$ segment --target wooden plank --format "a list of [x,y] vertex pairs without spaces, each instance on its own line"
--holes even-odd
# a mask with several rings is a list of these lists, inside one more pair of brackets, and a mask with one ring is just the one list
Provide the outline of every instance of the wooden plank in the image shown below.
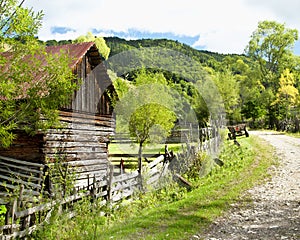
[[[137,157],[140,155],[136,154],[109,154],[109,157],[114,158],[119,157],[117,158],[128,157],[126,158],[133,157]],[[162,155],[160,154],[143,154],[143,156],[141,157],[145,158],[149,158],[154,157],[156,158]]]
[[[102,192],[95,194],[95,196],[96,198],[103,197],[107,196],[108,192],[106,191],[102,191]],[[105,202],[106,202],[106,201],[105,200]]]
[[90,125],[103,126],[107,126],[111,127],[114,125],[114,121],[113,121],[110,119],[88,118],[87,119],[86,115],[82,115],[82,117],[81,118],[77,118],[73,116],[71,117],[60,116],[60,121],[68,123],[85,124]]
[[84,113],[72,112],[60,112],[60,116],[76,118],[80,118],[80,119],[84,117],[84,118],[89,119],[93,119],[100,121],[104,121],[115,122],[115,120],[112,115],[106,115],[102,114],[102,115]]
[[23,165],[33,166],[35,167],[42,168],[45,166],[42,164],[35,163],[19,160],[7,157],[1,156],[0,155],[0,159],[15,163]]
[[164,159],[164,155],[161,155],[159,156],[153,161],[147,165],[148,168],[152,168],[158,164],[159,163],[163,161]]
[[[18,186],[13,185],[8,183],[2,182],[0,182],[0,186],[14,190],[21,188]],[[36,191],[29,189],[24,189],[24,193],[28,194],[32,194],[32,195],[36,196],[40,195],[40,193]]]
[[4,162],[0,162],[0,165],[3,165],[9,167],[20,169],[24,171],[35,173],[39,174],[43,174],[43,171],[41,171],[29,168],[22,166],[15,165],[6,163]]
[[70,122],[65,125],[67,126],[63,126],[63,129],[73,129],[80,130],[97,131],[102,131],[113,132],[114,130],[114,126],[97,125],[85,124],[80,124],[72,122]]
[[100,164],[98,165],[92,165],[79,167],[75,167],[72,169],[78,173],[89,172],[93,172],[102,171],[100,170],[106,171],[108,167],[108,164]]
[[157,175],[154,175],[147,180],[147,184],[151,184],[150,185],[155,182],[157,182],[160,177],[160,174],[155,174]]
[[31,182],[28,182],[27,180],[27,182],[17,178],[13,178],[6,176],[0,174],[0,179],[8,180],[9,182],[21,184],[31,187],[36,188],[34,189],[39,189],[39,190],[41,189],[41,185],[39,184],[35,184]]
[[106,153],[106,149],[105,149],[101,147],[92,147],[92,149],[89,147],[83,146],[85,147],[74,147],[64,148],[60,148],[54,149],[56,148],[45,148],[43,149],[43,153],[48,154],[56,154],[60,152],[62,152],[62,154],[69,153],[88,153],[92,152],[97,153]]
[[[77,167],[82,166],[87,166],[92,165],[103,164],[107,165],[108,161],[105,161],[105,162],[99,159],[88,159],[86,160],[81,160],[68,162],[68,165],[71,166]],[[101,155],[104,157],[108,155],[106,154]]]
[[15,176],[19,178],[23,178],[23,179],[25,178],[29,180],[30,181],[40,181],[43,179],[40,177],[35,177],[34,175],[30,174],[31,175],[20,173],[22,172],[16,172],[12,171],[8,168],[0,168],[0,172],[4,173],[4,175],[6,174],[11,176]]
[[76,174],[76,181],[88,179],[88,175],[90,177],[94,175],[98,179],[103,179],[104,175],[105,177],[107,172],[106,170],[98,170],[96,171],[92,171],[80,173]]
[[99,142],[101,139],[101,137],[93,135],[92,132],[88,132],[90,133],[83,133],[77,134],[79,133],[69,134],[63,134],[58,133],[48,134],[44,137],[44,141],[72,141],[91,142]]
[[[68,163],[74,162],[87,161],[91,161],[97,159],[99,159],[96,161],[108,161],[107,158],[107,154],[106,152],[102,153],[88,152],[82,152],[74,153],[65,152],[63,155]],[[57,158],[57,154],[55,153],[47,153],[46,155],[48,159],[53,160],[54,160]]]
[[124,183],[119,182],[117,185],[112,187],[112,191],[115,192],[126,189],[129,189],[135,187],[137,184],[138,186],[138,180],[136,180],[132,179],[131,181],[127,182],[122,182]]
[[110,135],[114,132],[110,131],[111,130],[107,128],[103,129],[91,130],[93,129],[76,129],[68,128],[65,128],[61,129],[51,129],[47,130],[47,133],[46,133],[44,138],[48,136],[49,135],[62,134],[71,135],[69,136],[76,135],[86,135],[101,136],[109,134]]
[[127,181],[131,179],[135,178],[139,175],[138,171],[134,171],[136,172],[121,174],[123,175],[116,176],[114,177],[112,182],[115,183],[122,181]]
[[100,143],[97,141],[84,141],[74,142],[66,141],[68,142],[60,141],[47,141],[44,145],[45,148],[66,148],[83,147],[87,147],[91,148],[95,147],[98,148],[102,148],[106,149],[107,147],[108,146],[104,143]]

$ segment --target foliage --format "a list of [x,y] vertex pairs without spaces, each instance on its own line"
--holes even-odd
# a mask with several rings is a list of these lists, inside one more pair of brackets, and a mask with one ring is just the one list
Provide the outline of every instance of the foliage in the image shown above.
[[[143,68],[136,76],[134,80],[134,85],[129,90],[117,103],[115,107],[117,122],[117,132],[128,133],[139,146],[139,162],[141,161],[142,149],[145,144],[150,143],[157,143],[168,137],[176,119],[174,102],[175,102],[167,86],[167,81],[162,74],[155,74],[147,73]],[[121,84],[117,85],[115,83],[116,91],[123,91],[124,85]]]
[[49,194],[50,196],[55,198],[56,199],[61,199],[72,194],[74,191],[74,185],[76,178],[76,171],[71,167],[70,167],[65,159],[65,156],[58,153],[57,153],[52,161],[49,159],[46,160],[47,164],[47,171],[45,172],[46,176],[45,175],[45,180],[47,180],[49,185],[49,189],[45,189],[50,191]]
[[197,182],[204,176],[210,172],[213,167],[211,156],[210,157],[207,153],[199,151],[196,155],[191,166],[188,170],[183,176],[190,180],[188,181]]
[[279,80],[279,87],[278,91],[276,95],[276,99],[274,103],[277,103],[282,102],[284,105],[294,107],[297,103],[298,98],[297,100],[299,94],[298,90],[295,86],[295,78],[293,73],[291,73],[289,69],[285,69],[281,75],[281,76]]
[[110,51],[110,48],[107,46],[105,41],[103,37],[96,37],[90,32],[88,32],[86,36],[80,36],[72,42],[78,43],[85,42],[95,42],[96,46],[98,49],[100,53],[103,57],[105,59],[107,59],[109,55]]
[[[259,85],[263,86],[261,93],[264,96],[262,101],[265,108],[267,117],[268,117],[269,127],[273,128],[275,124],[277,129],[279,128],[281,116],[280,109],[283,109],[280,105],[280,96],[283,90],[282,82],[284,78],[282,74],[287,75],[286,69],[290,69],[291,72],[298,72],[299,64],[292,52],[293,45],[298,38],[298,30],[286,28],[284,24],[281,24],[274,21],[263,21],[258,24],[258,28],[252,35],[246,50],[248,56],[255,60],[258,67],[256,68],[258,73],[257,78],[259,81]],[[295,95],[295,84],[294,82],[290,88],[285,88],[285,90],[292,91],[288,94]]]
[[271,78],[266,78],[267,74],[274,73],[276,77],[285,68],[289,66],[289,60],[292,55],[292,49],[296,40],[298,39],[298,32],[296,29],[292,29],[286,28],[284,24],[281,24],[274,21],[263,21],[259,22],[257,30],[253,32],[249,43],[246,49],[247,54],[258,62],[260,69],[261,77],[264,84],[270,84],[273,79]]
[[0,226],[4,225],[5,217],[5,215],[7,210],[5,206],[6,205],[0,205]]
[[225,107],[227,117],[230,122],[239,122],[242,120],[241,119],[238,107],[240,94],[240,87],[238,82],[235,77],[230,70],[226,69],[224,71],[220,72],[216,72],[212,74],[212,78],[214,82],[218,88],[222,97]]
[[58,108],[68,103],[76,86],[73,82],[74,77],[69,66],[70,60],[67,55],[62,54],[58,56],[54,56],[47,54],[44,47],[40,45],[35,35],[41,25],[42,17],[41,12],[35,14],[32,10],[18,6],[18,1],[2,1],[0,24],[0,45],[3,52],[0,56],[0,128],[0,142],[2,147],[8,147],[12,142],[15,137],[14,129],[22,129],[32,133],[39,129],[45,129],[58,123]]

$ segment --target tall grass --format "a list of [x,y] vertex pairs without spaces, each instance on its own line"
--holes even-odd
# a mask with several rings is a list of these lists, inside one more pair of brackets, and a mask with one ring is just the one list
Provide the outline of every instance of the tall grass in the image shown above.
[[[223,167],[216,166],[207,175],[191,174],[189,180],[193,183],[194,187],[189,193],[185,188],[173,183],[157,191],[153,191],[145,194],[138,194],[134,200],[130,201],[125,201],[112,208],[99,208],[96,203],[92,204],[87,200],[78,204],[77,216],[70,220],[62,216],[54,218],[52,222],[34,236],[34,239],[135,239],[188,239],[194,234],[199,234],[217,217],[223,214],[230,206],[230,204],[236,201],[250,200],[246,198],[241,198],[241,194],[254,185],[260,183],[269,177],[267,169],[276,162],[272,154],[272,149],[264,143],[257,139],[251,137],[238,139],[242,147],[238,147],[231,142],[226,142],[219,157],[224,163]],[[106,215],[102,215],[105,211]]]

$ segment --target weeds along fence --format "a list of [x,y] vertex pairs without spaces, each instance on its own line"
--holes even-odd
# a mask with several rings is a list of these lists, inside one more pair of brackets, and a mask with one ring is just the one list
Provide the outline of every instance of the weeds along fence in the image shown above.
[[[112,206],[124,199],[130,198],[137,192],[160,187],[165,177],[175,179],[178,175],[186,171],[193,162],[198,151],[205,151],[211,154],[217,151],[220,143],[220,136],[212,129],[208,128],[201,133],[203,137],[194,145],[186,143],[181,152],[176,154],[171,152],[166,148],[165,153],[155,158],[151,163],[144,164],[141,173],[137,170],[130,172],[125,172],[121,169],[115,170],[115,166],[110,165],[105,176],[100,180],[95,176],[88,176],[86,186],[79,189],[75,189],[67,195],[67,194],[56,195],[54,199],[43,197],[44,193],[42,188],[44,179],[44,166],[39,164],[34,164],[18,160],[4,157],[0,157],[0,177],[2,189],[6,190],[5,196],[2,192],[1,199],[1,204],[6,206],[6,211],[4,219],[4,225],[0,226],[0,239],[8,239],[21,238],[29,235],[39,227],[48,222],[55,209],[61,211],[68,211],[69,217],[73,217],[75,213],[71,208],[75,203],[83,199],[87,199],[92,202],[96,202],[103,206],[107,205]],[[4,181],[13,180],[8,178],[19,179],[15,184],[6,184]],[[20,170],[18,176],[12,177],[7,173],[15,173],[15,169]]]

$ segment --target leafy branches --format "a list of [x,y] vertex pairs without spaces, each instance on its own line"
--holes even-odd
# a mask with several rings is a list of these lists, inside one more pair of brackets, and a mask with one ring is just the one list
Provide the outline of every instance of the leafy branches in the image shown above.
[[45,129],[58,123],[58,114],[57,110],[68,103],[76,86],[70,65],[70,60],[67,54],[61,54],[54,56],[46,51],[45,47],[40,45],[35,35],[41,25],[42,17],[42,12],[35,13],[30,9],[22,7],[23,0],[18,6],[18,1],[12,0],[3,0],[0,4],[6,7],[1,8],[0,25],[0,46],[1,50],[0,59],[0,142],[2,147],[8,147],[12,142],[15,136],[14,130],[21,129],[34,133],[37,129]]

